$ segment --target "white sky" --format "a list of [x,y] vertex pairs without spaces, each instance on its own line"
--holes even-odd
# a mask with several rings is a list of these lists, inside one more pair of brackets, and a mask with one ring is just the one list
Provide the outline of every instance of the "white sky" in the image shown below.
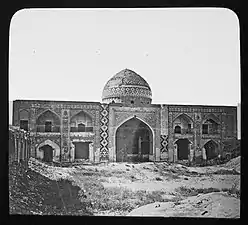
[[10,26],[9,91],[9,100],[23,99],[92,101],[101,101],[102,90],[106,82],[119,71],[126,68],[133,70],[142,76],[149,84],[152,90],[153,98],[152,103],[170,104],[235,105],[240,101],[240,56],[239,23],[237,16],[231,10],[216,8],[200,8],[140,9],[134,9],[42,9],[20,10],[13,16]]

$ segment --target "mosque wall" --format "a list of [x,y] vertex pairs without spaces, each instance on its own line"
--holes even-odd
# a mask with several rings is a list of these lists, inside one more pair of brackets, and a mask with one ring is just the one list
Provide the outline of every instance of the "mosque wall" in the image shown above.
[[[236,107],[218,106],[195,106],[169,105],[168,108],[168,156],[169,154],[168,161],[174,162],[178,160],[178,145],[175,143],[179,140],[184,139],[189,139],[189,154],[188,159],[192,161],[202,157],[202,148],[206,146],[204,145],[212,140],[217,145],[216,154],[222,154],[226,144],[234,146],[237,137],[236,126]],[[177,134],[174,127],[178,117],[186,118],[184,119],[190,122],[187,123],[192,123],[190,129],[183,129]],[[204,126],[207,126],[207,130],[204,131]],[[164,138],[161,134],[161,142]]]
[[159,161],[160,159],[160,108],[158,107],[122,107],[111,105],[110,104],[109,113],[109,151],[110,161],[115,161],[116,159],[116,146],[115,142],[116,142],[115,138],[116,132],[119,126],[130,119],[135,117],[145,123],[152,130],[153,138],[153,155],[149,156],[150,160],[154,160]]
[[[37,147],[44,142],[50,141],[60,147],[60,155],[62,161],[75,161],[75,147],[72,142],[90,142],[90,148],[89,161],[95,162],[106,161],[116,161],[115,137],[117,128],[126,121],[134,117],[141,120],[151,128],[153,136],[153,154],[149,156],[149,160],[162,161],[169,161],[173,162],[178,160],[178,150],[177,141],[181,139],[189,139],[189,159],[194,160],[201,157],[203,148],[205,144],[212,140],[218,147],[218,154],[235,145],[235,141],[237,137],[237,111],[236,107],[215,106],[197,106],[175,105],[152,105],[145,107],[130,107],[112,103],[107,104],[84,102],[63,102],[41,101],[14,101],[13,112],[13,126],[20,126],[20,120],[24,119],[28,120],[28,127],[35,140],[31,146],[31,156],[36,157],[37,153]],[[60,129],[55,132],[37,132],[37,118],[48,110],[55,114],[54,115],[60,119]],[[70,132],[70,118],[83,111],[92,118],[92,124],[93,130],[90,132]],[[188,133],[182,125],[181,133],[175,133],[175,127],[184,120],[193,122]],[[209,119],[217,123],[215,131],[210,131],[204,134],[203,126]]]
[[[94,102],[67,102],[57,101],[23,100],[18,100],[13,102],[13,126],[20,126],[20,119],[24,119],[28,121],[28,128],[31,133],[35,136],[35,141],[31,147],[31,156],[36,157],[37,153],[37,148],[40,144],[49,140],[56,144],[60,147],[60,161],[74,161],[74,155],[73,142],[85,142],[89,143],[90,148],[89,161],[96,162],[100,161],[101,150],[100,133],[100,128],[101,124],[100,119],[100,114],[102,111],[101,104]],[[81,112],[85,113],[93,120],[91,125],[92,130],[84,132],[71,132],[71,127],[70,120],[72,116],[74,116]],[[39,117],[44,115],[49,111],[49,116],[53,115],[54,117],[58,118],[59,124],[59,129],[54,130],[55,126],[51,126],[51,131],[47,132],[45,130],[45,125],[37,125],[37,121]],[[21,118],[21,114],[26,116],[25,118]],[[27,113],[23,114],[24,109]],[[46,119],[45,117],[44,117],[42,121]]]

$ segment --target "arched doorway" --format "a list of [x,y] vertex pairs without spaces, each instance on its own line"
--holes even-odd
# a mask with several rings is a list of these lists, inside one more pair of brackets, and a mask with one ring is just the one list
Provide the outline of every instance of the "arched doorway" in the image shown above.
[[43,150],[44,156],[43,154],[43,158],[42,160],[46,162],[52,162],[53,160],[53,149],[54,151],[53,147],[50,147],[52,146],[46,144],[46,145],[41,146],[40,149],[41,150]]
[[177,150],[178,160],[184,160],[188,159],[189,151],[189,147],[190,141],[187,139],[178,139],[175,143],[177,146]]
[[208,141],[204,146],[205,150],[206,148],[206,153],[207,159],[211,159],[215,158],[218,154],[218,144],[216,143],[212,140]]
[[56,162],[60,161],[60,146],[53,141],[49,139],[47,139],[39,144],[36,148],[36,158],[45,161],[56,161]]
[[145,123],[140,120],[136,118],[132,118],[124,123],[117,129],[116,134],[116,161],[119,162],[140,162],[149,161],[149,155],[153,154],[153,150],[152,149],[153,143],[152,132],[150,128]]

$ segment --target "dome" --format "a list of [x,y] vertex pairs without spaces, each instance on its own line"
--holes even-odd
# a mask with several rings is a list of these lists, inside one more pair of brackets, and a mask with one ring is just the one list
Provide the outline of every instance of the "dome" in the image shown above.
[[112,77],[106,84],[103,90],[102,97],[103,104],[104,103],[109,103],[113,101],[115,102],[122,103],[129,102],[133,104],[136,103],[150,104],[151,102],[152,96],[151,89],[145,79],[133,71],[128,69],[124,69]]

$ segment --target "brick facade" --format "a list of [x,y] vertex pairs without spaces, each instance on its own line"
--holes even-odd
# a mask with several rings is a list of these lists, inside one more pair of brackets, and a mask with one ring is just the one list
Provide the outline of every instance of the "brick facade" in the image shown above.
[[[50,145],[54,151],[53,156],[53,160],[58,161],[73,161],[77,160],[81,157],[85,157],[92,162],[109,161],[113,162],[116,161],[116,135],[117,129],[134,117],[150,130],[150,135],[151,148],[149,151],[149,161],[167,161],[174,162],[183,158],[181,151],[183,147],[179,145],[180,140],[187,139],[188,143],[186,158],[191,161],[201,157],[202,153],[201,150],[206,144],[211,142],[212,146],[215,146],[215,154],[221,154],[227,146],[233,145],[237,138],[237,107],[229,106],[174,105],[156,104],[151,103],[152,95],[151,90],[148,84],[141,76],[130,70],[125,69],[117,74],[111,79],[107,83],[104,88],[102,99],[103,103],[97,102],[50,101],[32,100],[17,100],[13,102],[13,126],[20,126],[25,120],[28,124],[28,129],[34,140],[31,145],[31,157],[42,157],[41,153],[39,147],[45,145]],[[79,145],[83,146],[87,151],[84,156],[78,150]]]
[[[70,161],[74,159],[73,153],[72,142],[74,141],[91,142],[91,146],[90,161],[96,162],[103,161],[116,161],[115,138],[115,133],[118,127],[126,121],[134,117],[147,124],[152,131],[153,137],[153,154],[149,160],[164,161],[177,161],[177,155],[175,142],[180,139],[186,138],[193,144],[189,147],[193,150],[196,157],[201,155],[201,149],[208,141],[212,140],[217,143],[219,147],[218,151],[221,152],[225,146],[235,141],[237,137],[236,111],[236,107],[224,106],[196,106],[174,105],[154,105],[152,104],[148,107],[130,107],[112,103],[108,104],[81,102],[58,102],[42,101],[19,100],[14,101],[13,126],[20,126],[20,112],[24,109],[28,111],[29,130],[31,135],[35,137],[32,146],[31,156],[37,157],[38,146],[45,142],[49,141],[60,147],[60,155],[59,160],[64,161]],[[47,111],[49,110],[59,116],[61,121],[61,127],[60,132],[37,132],[37,128],[36,121],[39,115]],[[70,132],[69,128],[70,124],[70,118],[81,111],[86,112],[92,117],[93,123],[93,132]],[[174,121],[181,115],[186,116],[191,118],[193,122],[192,133],[188,134],[174,134]],[[213,118],[214,116],[219,123],[219,133],[213,134],[202,134],[202,123],[208,118]]]

